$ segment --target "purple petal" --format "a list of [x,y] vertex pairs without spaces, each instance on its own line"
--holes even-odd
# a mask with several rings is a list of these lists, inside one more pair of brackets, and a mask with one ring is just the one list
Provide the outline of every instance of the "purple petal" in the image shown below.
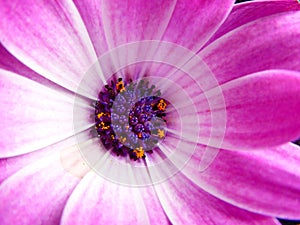
[[57,2],[25,0],[21,1],[1,1],[0,6],[0,30],[1,28],[0,38],[3,45],[17,58],[28,67],[52,81],[71,90],[75,91],[80,80],[91,64],[96,61],[96,56],[86,30],[78,12],[71,1],[61,1]]
[[[69,95],[65,95],[50,89],[25,78],[6,71],[0,70],[1,75],[0,86],[0,91],[1,95],[0,106],[1,127],[0,132],[1,136],[0,147],[0,157],[5,157],[17,155],[33,151],[57,142],[73,135],[73,100]],[[84,117],[86,111],[81,111]]]
[[[0,183],[7,178],[21,169],[29,165],[30,164],[34,163],[41,158],[51,156],[52,153],[60,152],[61,156],[61,162],[65,170],[69,171],[69,172],[78,177],[82,177],[83,170],[78,163],[78,159],[81,159],[80,154],[75,154],[74,149],[76,148],[70,148],[70,146],[76,146],[78,139],[78,135],[77,135],[57,143],[51,145],[44,148],[40,150],[18,156],[8,158],[0,159]],[[81,142],[87,141],[87,138],[83,139],[81,138]],[[80,163],[83,165],[83,162]],[[88,133],[88,131],[85,132]]]
[[125,1],[114,0],[101,2],[93,0],[86,1],[74,1],[81,15],[96,49],[98,56],[104,53],[108,47],[111,48],[134,41],[147,40],[159,40],[163,34],[172,14],[176,1],[172,0],[164,0],[148,1],[144,0],[138,1],[133,0]]
[[101,17],[102,13],[102,3],[99,2],[101,1],[93,0],[87,0],[83,1],[79,0],[75,0],[73,1],[76,6],[77,10],[78,10],[87,30],[89,34],[89,36],[92,42],[96,53],[98,57],[108,50],[107,42],[106,39],[103,27],[103,22]]
[[[300,135],[300,76],[299,72],[280,70],[271,70],[253,74],[231,81],[220,86],[223,97],[218,94],[214,97],[214,89],[205,93],[206,96],[210,96],[210,100],[218,103],[218,99],[224,97],[226,108],[218,107],[218,104],[213,105],[213,109],[210,113],[214,114],[215,112],[225,110],[226,114],[226,127],[223,131],[220,126],[220,134],[224,133],[224,138],[221,146],[222,148],[238,150],[258,148],[262,148],[279,145],[297,139]],[[209,127],[203,128],[209,135]],[[206,138],[217,139],[218,135]],[[205,110],[201,106],[200,110]],[[204,115],[200,114],[200,117]]]
[[0,159],[0,183],[10,176],[16,172],[29,164],[34,163],[34,162],[42,157],[48,156],[52,154],[57,150],[59,150],[59,148],[52,147],[52,145],[50,146],[45,148],[41,150],[18,156],[7,158]]
[[223,200],[239,207],[258,213],[276,217],[291,219],[300,219],[300,214],[299,210],[300,204],[299,198],[300,194],[299,184],[300,180],[299,166],[300,162],[300,148],[292,144],[287,144],[279,147],[268,150],[254,151],[242,151],[238,152],[234,151],[221,150],[211,165],[205,171],[199,172],[198,167],[201,161],[201,155],[206,147],[200,146],[191,160],[184,169],[183,172],[185,174],[206,191]]
[[36,73],[29,68],[27,67],[19,61],[5,49],[1,42],[0,45],[0,68],[20,75],[28,77],[30,80],[33,76],[34,77],[33,79],[41,75]]
[[70,224],[74,225],[79,224],[168,224],[168,221],[154,192],[152,187],[146,188],[133,188],[124,186],[107,181],[92,172],[85,176],[72,194],[67,203],[62,217],[61,224]]
[[68,92],[68,90],[49,80],[37,73],[32,70],[26,66],[22,63],[6,50],[2,44],[1,42],[0,45],[0,68],[17,74],[26,77],[39,83],[52,88],[53,89],[58,90],[64,92]]
[[17,224],[58,224],[64,207],[69,195],[80,180],[80,179],[65,171],[61,164],[61,160],[59,152],[56,152],[51,155],[40,159],[14,174],[3,182],[0,187],[0,215],[0,223],[4,225]]
[[157,193],[167,215],[173,224],[205,224],[209,225],[220,224],[237,224],[248,225],[274,224],[279,224],[275,219],[252,213],[229,204],[222,201],[202,190],[196,185],[180,173],[173,178],[162,184],[155,186]]
[[295,12],[283,13],[259,19],[238,28],[228,33],[209,45],[209,46],[200,52],[199,55],[207,64],[215,75],[220,84],[248,74],[269,69],[287,69],[300,71],[300,66],[299,62],[300,54],[299,48],[300,44],[300,12]]
[[297,1],[291,0],[264,0],[260,1],[253,1],[245,2],[241,4],[235,4],[231,12],[225,21],[219,29],[208,42],[206,46],[222,36],[227,33],[245,24],[264,17],[269,16],[280,13],[287,12],[296,11],[300,10],[300,5]]
[[178,0],[171,19],[165,32],[162,40],[172,42],[190,49],[196,51],[205,43],[218,28],[225,19],[229,13],[233,5],[234,1],[230,0],[202,1]]

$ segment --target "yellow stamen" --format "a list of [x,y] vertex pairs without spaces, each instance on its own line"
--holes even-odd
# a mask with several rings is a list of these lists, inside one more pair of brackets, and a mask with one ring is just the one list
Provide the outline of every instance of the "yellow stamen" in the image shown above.
[[99,119],[105,114],[102,112],[97,115],[98,119]]
[[122,137],[122,135],[119,139],[121,143],[125,143],[127,139],[125,138],[127,137]]
[[164,130],[162,130],[158,129],[157,133],[158,132],[157,134],[159,138],[163,138],[165,135]]
[[137,148],[134,150],[133,151],[135,154],[137,158],[142,158],[144,156],[144,152],[143,147],[138,147],[140,148]]
[[105,113],[101,112],[102,113],[97,114],[98,119],[99,119],[103,116],[109,116],[110,118],[110,114],[109,113]]
[[124,85],[123,81],[119,81],[116,85],[118,91],[122,92],[126,90]]
[[166,102],[162,99],[161,99],[158,104],[157,107],[159,110],[165,110],[166,106],[167,106]]
[[106,127],[104,122],[102,122],[100,123],[102,127],[101,128],[105,130],[109,129],[110,127],[108,124]]

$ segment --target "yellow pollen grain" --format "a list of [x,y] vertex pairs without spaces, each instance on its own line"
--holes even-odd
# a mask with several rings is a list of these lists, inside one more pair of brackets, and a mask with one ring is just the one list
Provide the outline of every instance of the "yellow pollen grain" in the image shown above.
[[125,138],[127,137],[122,137],[122,135],[119,139],[121,143],[125,143],[127,139]]
[[97,114],[98,119],[99,119],[103,116],[109,116],[110,118],[110,114],[109,113],[105,113],[101,112],[102,113]]
[[162,130],[158,129],[157,133],[158,132],[157,134],[159,138],[163,138],[165,135],[164,130]]
[[98,119],[99,119],[105,114],[102,112],[97,115]]
[[119,81],[116,86],[118,91],[122,92],[126,90],[124,86],[124,85],[123,81]]
[[161,99],[158,104],[157,106],[159,110],[165,110],[165,109],[167,105],[165,101]]
[[104,122],[101,122],[101,126],[103,126],[101,128],[105,130],[109,129],[110,127],[108,124],[106,127]]
[[135,154],[137,158],[142,158],[144,156],[144,152],[143,147],[138,147],[140,148],[137,148],[134,150],[133,151]]

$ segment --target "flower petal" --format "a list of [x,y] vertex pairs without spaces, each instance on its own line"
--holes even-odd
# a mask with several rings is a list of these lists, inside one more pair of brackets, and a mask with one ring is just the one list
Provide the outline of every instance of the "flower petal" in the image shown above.
[[37,74],[29,68],[27,67],[19,61],[11,54],[6,50],[2,44],[1,42],[0,45],[0,68],[4,70],[5,70],[18,74],[28,77],[28,78],[40,76]]
[[26,77],[39,83],[52,88],[53,89],[63,92],[70,92],[65,88],[55,83],[35,72],[23,64],[4,48],[4,47],[1,42],[0,45],[0,69],[6,70],[17,74]]
[[[220,134],[224,133],[224,138],[221,147],[227,149],[238,150],[258,148],[263,148],[283,144],[289,141],[296,140],[300,135],[300,100],[300,72],[277,70],[271,70],[253,74],[231,81],[220,86],[223,96],[215,95],[216,99],[224,97],[226,106],[225,109],[221,106],[215,105],[212,113],[219,110],[226,110],[226,127],[223,131],[220,126]],[[211,90],[204,94],[213,98],[215,91]],[[217,134],[216,136],[208,137],[213,139],[218,138]]]
[[89,36],[93,44],[93,46],[98,57],[108,50],[108,47],[103,27],[103,22],[101,17],[102,13],[102,5],[101,1],[97,0],[87,0],[83,1],[79,0],[75,0],[73,1],[76,6],[76,7],[80,14],[86,28],[89,34]]
[[238,28],[228,33],[209,45],[209,46],[200,52],[199,55],[207,64],[215,75],[220,84],[245,75],[263,70],[274,69],[283,69],[296,70],[300,71],[300,66],[299,62],[300,54],[299,48],[300,44],[300,11],[295,12],[283,13],[259,19]]
[[189,0],[178,0],[174,11],[170,21],[162,39],[164,41],[172,42],[194,51],[197,51],[213,34],[218,28],[225,19],[231,10],[233,5],[234,1],[230,0],[201,1],[195,0],[191,1]]
[[58,224],[65,204],[69,196],[77,184],[80,180],[79,178],[68,173],[62,166],[59,152],[56,152],[41,159],[19,171],[4,181],[0,187],[0,198],[1,202],[0,207],[0,214],[4,216],[0,216],[0,223],[4,225],[15,224]]
[[104,53],[108,47],[111,48],[124,44],[135,41],[160,39],[170,19],[176,2],[175,0],[162,0],[148,1],[144,0],[138,1],[133,0],[123,1],[117,0],[105,1],[101,1],[90,0],[82,2],[77,0],[75,3],[84,21],[88,31],[96,49],[98,56]]
[[201,156],[206,146],[199,147],[192,159],[187,165],[182,172],[186,175],[206,191],[223,200],[239,207],[258,213],[275,217],[291,219],[299,219],[300,215],[299,211],[300,203],[299,199],[300,193],[299,185],[300,181],[299,164],[300,166],[300,148],[293,144],[288,144],[267,150],[255,151],[233,151],[221,150],[211,165],[205,171],[199,172],[198,167],[201,161]]
[[223,24],[208,42],[206,46],[222,36],[227,33],[245,24],[264,17],[269,16],[280,13],[287,12],[296,11],[300,10],[300,5],[297,1],[291,0],[263,0],[261,1],[253,1],[245,2],[241,4],[235,4],[231,12]]
[[239,224],[244,225],[248,224],[255,225],[268,224],[272,225],[279,224],[275,219],[252,213],[229,204],[218,199],[202,190],[180,173],[171,179],[159,185],[155,186],[157,193],[167,215],[172,223],[173,224],[205,224],[209,225],[220,224]]
[[86,72],[90,65],[96,61],[96,56],[86,30],[78,12],[72,2],[66,0],[57,2],[47,1],[41,1],[37,2],[32,0],[18,1],[1,1],[0,6],[0,15],[1,19],[0,24],[0,39],[5,48],[15,56],[28,67],[52,81],[76,92],[76,88],[83,74]]
[[34,162],[42,157],[48,156],[54,153],[54,152],[59,149],[54,147],[50,146],[44,149],[30,153],[8,158],[4,158],[0,159],[0,183],[10,176],[16,172],[29,164],[34,163]]
[[92,172],[87,174],[76,188],[69,199],[64,210],[61,222],[62,225],[69,224],[96,224],[168,224],[168,221],[152,188],[132,188],[110,182]]
[[[0,157],[5,157],[17,155],[37,150],[71,136],[74,134],[73,127],[73,100],[70,95],[64,95],[25,78],[6,71],[0,70],[1,75],[0,86],[0,95],[1,93],[0,107],[1,127],[0,131],[1,137],[0,145],[1,149],[0,153]],[[81,119],[81,123],[86,122],[82,119],[86,116],[86,108],[82,106],[80,113],[82,113]]]
[[[74,162],[76,161],[76,156],[78,159],[80,154],[74,154],[70,146],[75,146],[78,142],[80,135],[80,141],[83,142],[88,140],[88,136],[83,137],[82,133],[89,133],[89,130],[81,133],[46,147],[40,150],[21,155],[13,157],[6,158],[0,159],[0,183],[7,178],[21,169],[33,163],[42,158],[45,158],[58,151],[60,151],[61,157],[61,162],[64,168],[64,169],[68,171],[74,175],[76,174],[76,166]],[[78,178],[81,176],[77,174]],[[74,164],[70,165],[70,163],[71,162]],[[72,157],[69,155],[72,154]]]

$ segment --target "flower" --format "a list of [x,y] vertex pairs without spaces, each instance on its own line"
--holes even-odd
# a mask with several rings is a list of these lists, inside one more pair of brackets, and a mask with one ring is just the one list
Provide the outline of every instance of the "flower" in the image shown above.
[[[178,0],[132,1],[64,0],[60,1],[2,0],[0,8],[0,41],[1,105],[0,218],[0,224],[220,224],[279,224],[274,218],[299,219],[300,174],[298,168],[300,160],[300,148],[288,142],[300,137],[299,38],[300,11],[298,1],[255,1],[233,6],[232,0],[196,1]],[[150,110],[162,110],[151,115],[166,120],[166,124],[156,128],[161,137],[149,153],[139,146],[125,150],[133,155],[133,159],[113,154],[100,143],[99,137],[91,136],[95,125],[100,126],[100,137],[112,145],[112,138],[103,134],[113,122],[108,115],[113,115],[113,105],[106,111],[90,103],[104,104],[128,92],[131,78],[134,86],[144,80],[161,92],[161,96],[154,95],[157,101],[145,97],[150,104]],[[120,94],[101,102],[98,98],[101,91],[108,96],[104,84],[112,79],[115,83],[107,86]],[[133,101],[135,114],[137,107],[147,108],[145,103]],[[126,82],[116,89],[115,84],[119,77]],[[117,145],[125,143],[127,138],[119,136]],[[110,123],[100,119],[103,115]],[[136,128],[136,136],[142,131]],[[138,100],[143,95],[134,95]]]

